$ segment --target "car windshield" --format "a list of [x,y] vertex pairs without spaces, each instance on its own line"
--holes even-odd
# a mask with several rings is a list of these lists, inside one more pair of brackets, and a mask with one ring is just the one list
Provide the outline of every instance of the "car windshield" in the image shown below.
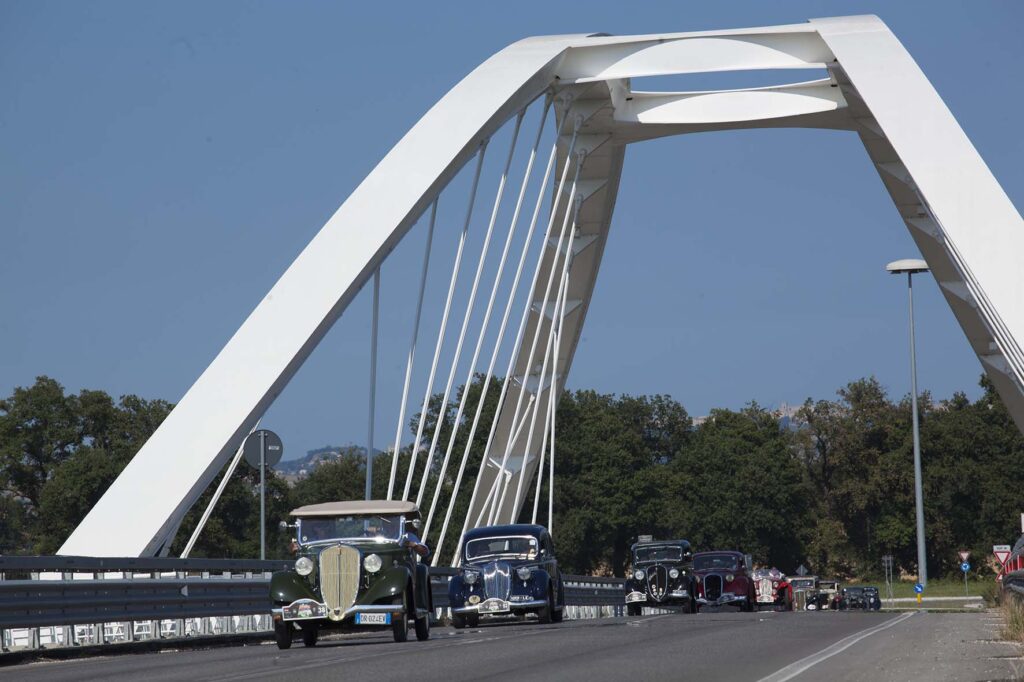
[[637,547],[634,553],[634,559],[635,563],[640,563],[660,561],[669,561],[678,562],[682,560],[682,547],[667,545],[665,546]]
[[791,581],[792,586],[796,588],[812,588],[814,585],[814,579],[795,579]]
[[713,570],[717,569],[724,570],[735,570],[739,567],[736,557],[732,555],[718,554],[713,555],[698,555],[694,557],[694,570]]
[[538,544],[536,538],[525,536],[504,536],[496,537],[475,539],[468,542],[466,546],[465,557],[467,561],[472,561],[487,557],[496,557],[500,556],[514,558],[532,559],[536,557]]
[[401,527],[401,515],[360,515],[358,516],[321,517],[298,519],[298,536],[301,543],[306,544],[338,539],[389,540],[398,540]]
[[864,588],[854,587],[846,588],[846,593],[850,595],[857,596],[861,596],[864,592]]

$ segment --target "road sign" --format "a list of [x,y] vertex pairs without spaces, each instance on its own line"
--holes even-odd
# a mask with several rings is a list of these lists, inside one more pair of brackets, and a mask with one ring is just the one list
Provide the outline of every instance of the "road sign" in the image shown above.
[[962,562],[966,562],[970,556],[970,552],[966,550],[960,550],[959,552],[959,556]]
[[916,583],[914,586],[914,592],[918,594],[918,595],[922,594],[924,590],[924,586],[920,583]]
[[802,577],[807,575],[809,571],[808,570],[803,564],[801,564],[796,571],[797,575]]
[[274,466],[280,461],[283,454],[283,445],[279,436],[273,432],[265,429],[261,429],[254,432],[247,437],[243,447],[243,454],[246,461],[255,468],[260,468],[260,457],[261,443],[265,438],[265,466]]
[[970,563],[966,562],[961,563],[960,567],[962,572],[966,573],[970,571],[971,566]]
[[1010,545],[993,545],[993,552],[998,562],[1002,565],[1006,563],[1012,551]]

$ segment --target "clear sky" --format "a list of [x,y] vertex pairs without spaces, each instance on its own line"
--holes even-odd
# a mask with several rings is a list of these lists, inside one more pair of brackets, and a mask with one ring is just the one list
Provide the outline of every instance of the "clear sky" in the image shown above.
[[[371,3],[323,2],[3,2],[0,15],[0,395],[45,373],[75,391],[85,387],[177,401],[328,217],[423,112],[485,57],[523,36],[551,33],[648,33],[791,23],[814,17],[870,13],[880,14],[918,61],[1018,208],[1024,205],[1024,144],[1019,125],[1024,96],[1019,75],[1024,2],[549,2]],[[905,286],[882,269],[888,260],[919,255],[854,134],[824,131],[758,131],[685,136],[630,148],[607,250],[569,385],[610,393],[670,393],[694,415],[755,400],[769,406],[828,397],[849,380],[873,374],[897,397],[909,391]],[[366,441],[369,296],[364,291],[271,409],[264,424],[282,434],[289,457],[324,444]],[[376,446],[384,448],[393,438],[415,291],[423,232],[418,228],[401,244],[384,268]],[[931,278],[918,278],[919,384],[940,398],[960,389],[975,397],[981,368]],[[428,357],[441,305],[457,220],[439,227],[420,357]],[[420,364],[413,394],[422,392],[427,366]],[[469,253],[479,248],[480,225],[475,225]]]

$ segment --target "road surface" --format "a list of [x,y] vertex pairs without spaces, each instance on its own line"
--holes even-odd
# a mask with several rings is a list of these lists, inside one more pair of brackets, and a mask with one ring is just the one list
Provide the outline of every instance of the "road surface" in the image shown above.
[[312,681],[346,679],[371,680],[484,680],[488,679],[545,680],[745,680],[771,682],[824,680],[835,682],[854,680],[1013,680],[1024,670],[1018,646],[997,641],[998,616],[990,613],[806,613],[707,613],[689,616],[680,614],[567,622],[555,626],[524,623],[494,625],[460,631],[435,626],[430,641],[395,644],[388,633],[342,635],[324,639],[313,649],[304,648],[298,639],[290,650],[280,652],[274,644],[116,655],[57,662],[37,662],[0,668],[0,680],[196,680],[224,682],[255,679]]

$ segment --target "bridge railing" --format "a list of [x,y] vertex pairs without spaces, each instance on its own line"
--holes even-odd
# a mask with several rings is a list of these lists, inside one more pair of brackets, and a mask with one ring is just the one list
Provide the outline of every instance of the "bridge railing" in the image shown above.
[[[293,567],[292,560],[267,561],[218,559],[52,557],[0,556],[0,651],[127,642],[168,638],[269,632],[273,627],[269,611],[269,582],[272,572]],[[623,616],[623,579],[565,574],[563,578],[568,619]],[[433,604],[440,614],[449,607],[447,584],[455,569],[431,568]]]

